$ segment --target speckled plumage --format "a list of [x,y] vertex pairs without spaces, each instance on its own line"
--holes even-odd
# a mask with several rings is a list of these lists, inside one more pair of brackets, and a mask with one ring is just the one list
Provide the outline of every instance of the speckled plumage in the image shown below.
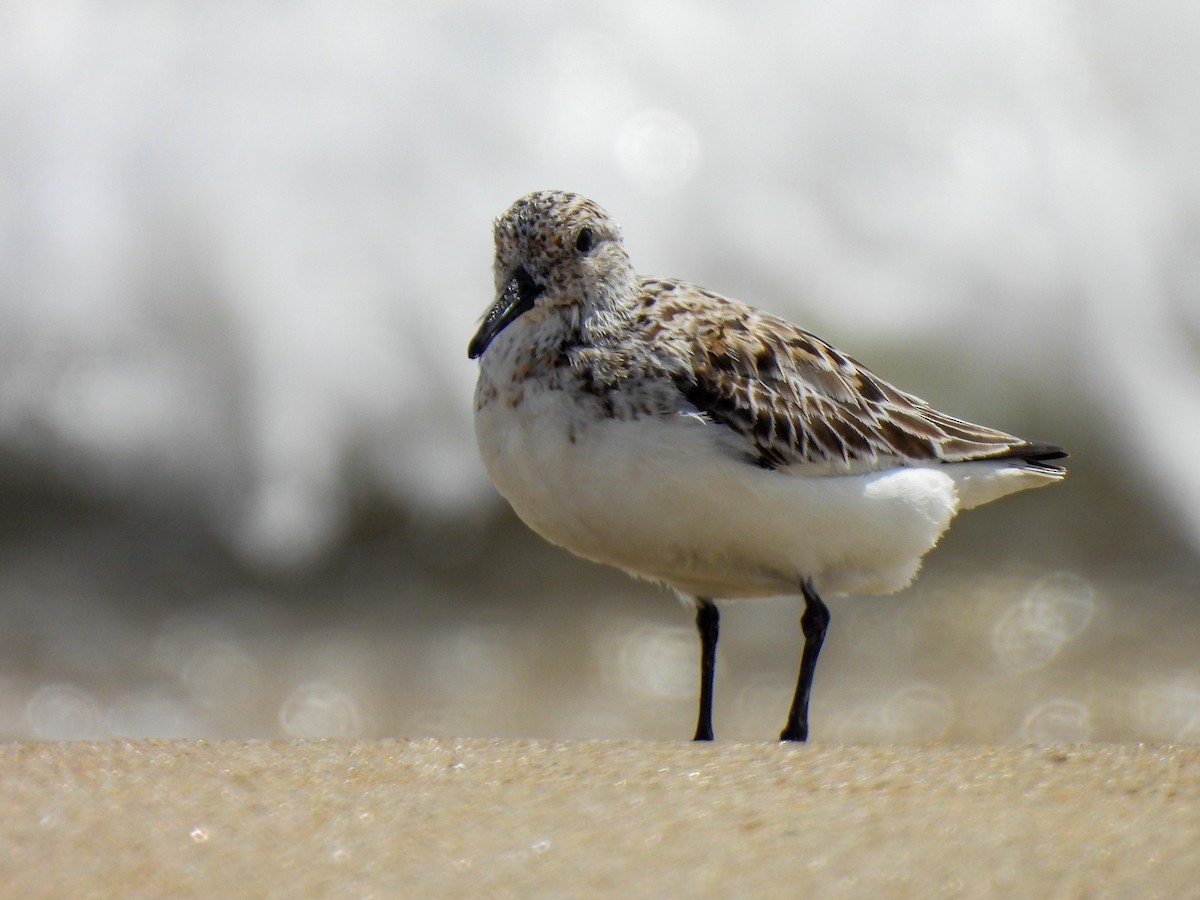
[[497,299],[470,344],[469,354],[481,362],[475,401],[477,438],[490,476],[521,517],[544,537],[581,555],[662,582],[693,598],[744,597],[803,592],[811,606],[822,592],[888,592],[907,585],[956,512],[1016,491],[1060,480],[1063,450],[953,418],[883,380],[827,343],[782,319],[684,282],[638,277],[625,251],[618,226],[594,202],[570,193],[545,191],[521,197],[495,224]]

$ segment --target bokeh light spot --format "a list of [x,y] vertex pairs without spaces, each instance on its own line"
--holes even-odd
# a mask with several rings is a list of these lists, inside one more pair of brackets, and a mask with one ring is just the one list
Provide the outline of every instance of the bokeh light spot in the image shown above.
[[287,734],[294,737],[313,738],[346,737],[358,736],[361,732],[360,716],[357,703],[352,697],[328,684],[321,682],[312,682],[298,686],[292,691],[282,705],[279,716],[280,722]]
[[698,642],[694,629],[678,627],[647,626],[634,629],[622,638],[615,658],[617,665],[616,679],[625,689],[661,698],[686,698],[694,695],[697,689]]
[[615,149],[618,162],[623,171],[634,183],[646,190],[665,193],[679,189],[694,177],[699,167],[700,155],[700,142],[696,131],[688,121],[679,114],[669,110],[646,110],[633,115],[621,126],[616,139]]
[[91,696],[73,685],[46,685],[34,693],[27,704],[26,713],[33,734],[37,737],[50,740],[65,740],[94,739],[103,736],[98,706]]
[[1024,721],[1021,731],[1022,739],[1037,743],[1068,743],[1086,741],[1090,734],[1089,713],[1087,707],[1079,703],[1061,699],[1053,699],[1040,704],[1031,711]]
[[1000,661],[1011,671],[1026,671],[1042,667],[1057,655],[1065,643],[1082,632],[1094,613],[1095,602],[1093,589],[1085,579],[1073,573],[1061,572],[1039,579],[1023,597],[1007,609],[997,620],[992,631],[992,647]]

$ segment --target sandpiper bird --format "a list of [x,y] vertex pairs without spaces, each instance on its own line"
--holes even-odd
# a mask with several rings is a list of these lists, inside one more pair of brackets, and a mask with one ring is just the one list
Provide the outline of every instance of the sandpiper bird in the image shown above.
[[812,679],[830,616],[820,594],[893,592],[907,586],[956,513],[1017,491],[1054,483],[1065,475],[1064,450],[954,418],[890,384],[819,338],[775,316],[684,282],[637,276],[614,221],[593,201],[564,191],[541,191],[518,199],[494,224],[496,298],[469,344],[469,357],[481,361],[475,397],[475,428],[481,456],[492,480],[523,521],[544,538],[581,556],[669,586],[694,603],[701,644],[700,704],[695,740],[712,740],[713,683],[719,616],[714,600],[800,593],[806,605],[800,622],[804,643],[797,686],[781,740],[805,741]]

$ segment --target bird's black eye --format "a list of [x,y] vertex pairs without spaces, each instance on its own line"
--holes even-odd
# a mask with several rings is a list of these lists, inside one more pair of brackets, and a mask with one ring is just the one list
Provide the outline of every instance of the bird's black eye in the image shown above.
[[594,236],[592,230],[583,227],[576,237],[575,246],[578,252],[585,254],[591,250],[594,244]]

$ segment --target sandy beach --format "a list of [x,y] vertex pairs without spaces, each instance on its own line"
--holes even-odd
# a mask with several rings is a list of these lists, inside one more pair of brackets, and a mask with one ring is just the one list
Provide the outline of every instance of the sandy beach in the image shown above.
[[808,745],[448,740],[412,741],[26,743],[0,746],[0,879],[8,897],[167,896],[289,897],[782,896],[1179,897],[1194,891],[1200,871],[1200,746],[1084,745],[1041,747]]

